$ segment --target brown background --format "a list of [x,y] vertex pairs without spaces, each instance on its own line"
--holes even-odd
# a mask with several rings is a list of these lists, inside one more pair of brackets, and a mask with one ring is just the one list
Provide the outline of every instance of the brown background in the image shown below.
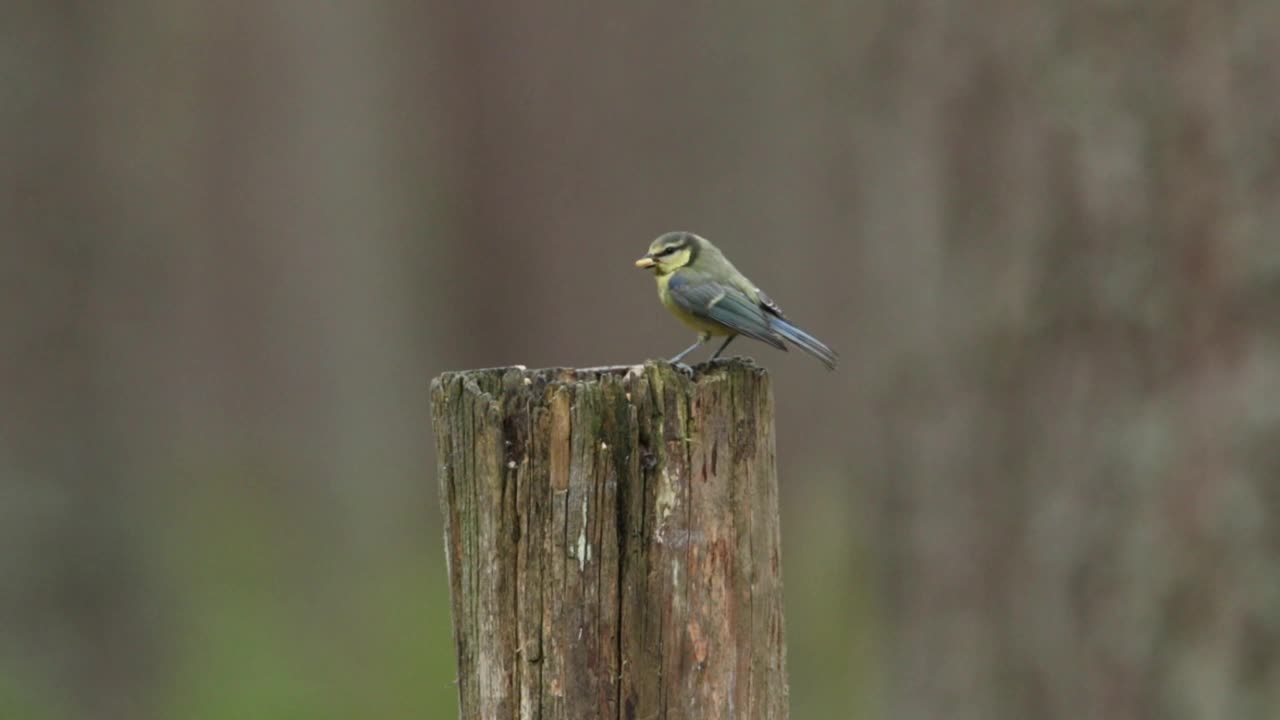
[[674,353],[692,339],[662,311],[633,260],[660,231],[689,228],[710,237],[805,327],[843,353],[841,371],[740,341],[775,377],[794,718],[1271,718],[1280,714],[1280,116],[1280,6],[1270,0],[1224,2],[872,0],[856,3],[627,4],[122,2],[21,3],[0,11],[0,716],[33,718],[450,717],[455,695],[427,403],[429,378],[448,368],[632,363]]

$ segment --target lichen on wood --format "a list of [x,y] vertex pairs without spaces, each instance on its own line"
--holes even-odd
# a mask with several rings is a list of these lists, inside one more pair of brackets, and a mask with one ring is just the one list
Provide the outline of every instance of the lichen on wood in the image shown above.
[[699,366],[691,377],[665,363],[583,370],[503,368],[447,373],[433,381],[433,406],[452,601],[461,712],[463,718],[612,718],[635,719],[786,718],[787,704],[772,397],[768,373],[748,361],[734,359]]

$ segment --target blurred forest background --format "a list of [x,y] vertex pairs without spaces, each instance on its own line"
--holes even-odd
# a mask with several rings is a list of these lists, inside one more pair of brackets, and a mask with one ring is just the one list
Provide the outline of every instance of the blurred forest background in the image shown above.
[[800,323],[843,353],[834,375],[806,356],[736,343],[774,371],[794,718],[1280,718],[1280,5],[1272,0],[867,0],[862,2],[693,4],[178,2],[8,3],[0,12],[0,702],[0,718],[447,718],[457,707],[428,404],[429,379],[445,370],[508,364],[592,366],[671,355],[692,339],[656,303],[652,279],[630,264],[662,230],[692,229],[714,240]]

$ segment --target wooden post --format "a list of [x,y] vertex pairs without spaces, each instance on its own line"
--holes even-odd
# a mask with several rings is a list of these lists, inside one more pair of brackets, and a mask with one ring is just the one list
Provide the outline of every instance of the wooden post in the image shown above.
[[665,363],[580,370],[504,368],[443,374],[433,382],[433,406],[451,590],[461,716],[469,720],[618,718],[624,720],[787,718],[787,689],[771,386],[765,370],[738,359],[700,366],[692,379]]

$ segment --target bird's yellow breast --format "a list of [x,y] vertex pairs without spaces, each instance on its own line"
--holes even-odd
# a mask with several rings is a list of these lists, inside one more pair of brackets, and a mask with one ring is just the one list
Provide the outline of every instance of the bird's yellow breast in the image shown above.
[[699,333],[707,333],[714,336],[721,336],[735,334],[732,330],[720,324],[705,320],[687,312],[676,304],[669,294],[668,284],[673,273],[656,276],[659,297],[663,305],[676,317],[687,326]]

